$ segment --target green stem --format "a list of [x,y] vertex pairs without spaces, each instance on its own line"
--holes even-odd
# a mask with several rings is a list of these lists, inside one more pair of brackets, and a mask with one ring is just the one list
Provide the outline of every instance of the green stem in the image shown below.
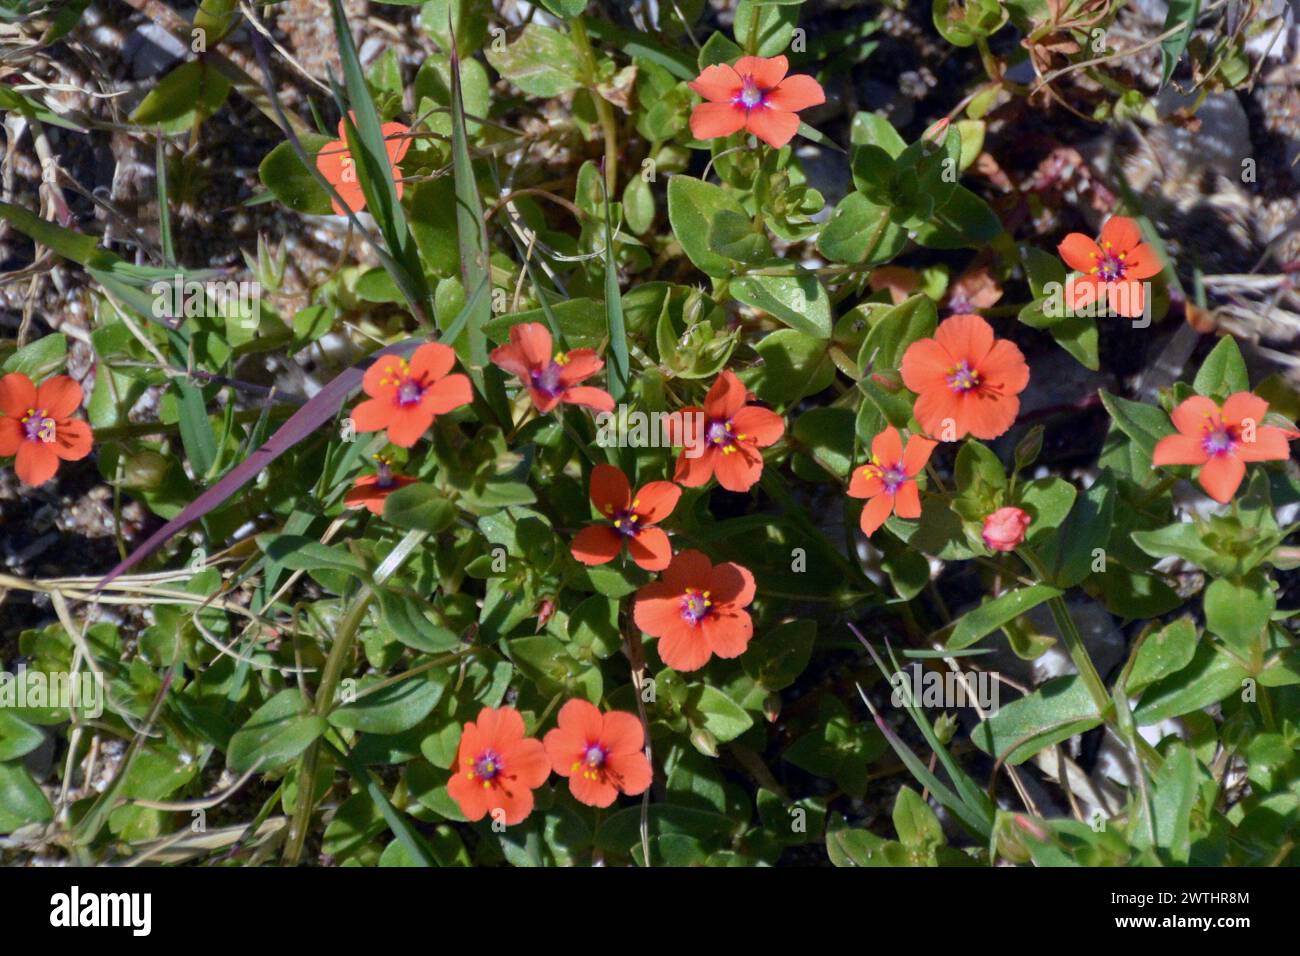
[[1070,655],[1094,702],[1101,716],[1107,720],[1112,707],[1112,703],[1103,680],[1092,662],[1082,638],[1063,599],[1058,596],[1049,600],[1049,609]]
[[[1073,662],[1092,698],[1100,716],[1110,724],[1114,721],[1113,703],[1102,679],[1091,659],[1081,636],[1062,597],[1058,596],[1048,600],[1049,609]],[[1026,546],[1017,551],[1039,581],[1048,584],[1050,578],[1037,555]]]
[[[370,585],[364,583],[355,600],[341,621],[321,675],[321,680],[314,698],[313,711],[316,716],[325,717],[332,710],[338,685],[354,645],[357,633],[375,596]],[[309,746],[301,761],[295,807],[283,860],[286,866],[296,866],[300,860],[314,806],[314,780],[319,759],[320,743],[319,738]]]
[[616,196],[618,143],[618,130],[616,118],[611,104],[597,91],[597,76],[598,68],[595,54],[590,42],[583,17],[579,16],[572,19],[571,30],[572,38],[584,60],[586,83],[594,101],[598,119],[603,132],[605,157],[604,168],[606,188],[611,203]]

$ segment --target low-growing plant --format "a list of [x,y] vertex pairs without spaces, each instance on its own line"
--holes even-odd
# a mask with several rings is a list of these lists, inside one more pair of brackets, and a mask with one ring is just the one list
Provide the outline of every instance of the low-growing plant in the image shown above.
[[[1099,229],[1039,238],[973,172],[998,107],[1079,112],[1069,81],[1082,69],[1101,81],[1091,121],[1118,122],[1156,91],[1122,84],[1119,60],[1089,47],[1118,14],[1110,3],[936,3],[932,25],[981,72],[910,140],[878,112],[835,126],[827,102],[840,72],[861,70],[869,28],[813,37],[800,24],[800,1],[734,3],[728,32],[700,2],[661,4],[656,25],[577,0],[546,0],[522,23],[486,0],[426,2],[416,64],[387,51],[364,68],[342,3],[330,0],[339,68],[293,113],[279,84],[296,68],[261,32],[233,34],[234,4],[205,4],[192,25],[206,45],[160,80],[123,127],[156,139],[161,243],[151,256],[6,200],[3,222],[82,275],[93,310],[85,337],[28,324],[2,347],[0,451],[32,497],[87,480],[110,488],[118,565],[0,575],[0,601],[31,596],[37,619],[0,635],[0,852],[99,862],[634,865],[1256,865],[1297,863],[1300,662],[1295,631],[1297,393],[1278,375],[1254,382],[1232,335],[1200,350],[1191,380],[1123,398],[1127,373],[1089,379],[1188,295],[1138,195],[1109,208]],[[279,242],[263,240],[238,273],[177,261],[170,187],[196,166],[209,123],[241,97],[275,127],[252,201],[340,227],[335,266],[291,292]],[[1195,4],[1160,40],[1166,83],[1185,53],[1198,82],[1233,85],[1241,38],[1201,49]],[[60,121],[36,90],[0,87],[0,107],[38,130]],[[805,166],[806,148],[839,164],[832,203]],[[1084,617],[1101,611],[1121,648],[1107,665]],[[1009,59],[1029,59],[1042,83],[1032,90],[1007,78]],[[1124,768],[1103,784],[1080,740]],[[1051,408],[1043,382],[1054,377],[1074,404]],[[127,532],[124,502],[148,518]],[[224,287],[252,281],[253,299]]]

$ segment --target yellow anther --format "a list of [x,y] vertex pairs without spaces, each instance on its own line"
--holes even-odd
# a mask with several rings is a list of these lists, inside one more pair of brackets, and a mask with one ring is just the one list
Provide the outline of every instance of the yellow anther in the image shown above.
[[563,352],[556,352],[552,360],[557,364],[562,366],[567,364],[570,358]]

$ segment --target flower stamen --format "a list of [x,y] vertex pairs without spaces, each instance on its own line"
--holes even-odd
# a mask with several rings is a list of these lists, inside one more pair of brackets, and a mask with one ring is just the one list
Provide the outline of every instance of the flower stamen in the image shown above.
[[954,393],[963,394],[978,388],[981,382],[981,377],[978,371],[974,370],[967,361],[963,361],[959,364],[949,369],[946,378],[947,385]]

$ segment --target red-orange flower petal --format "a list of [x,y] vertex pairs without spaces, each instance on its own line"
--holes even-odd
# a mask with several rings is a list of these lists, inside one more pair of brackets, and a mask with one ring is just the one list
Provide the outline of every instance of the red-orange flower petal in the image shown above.
[[638,490],[635,496],[635,510],[647,524],[656,524],[661,522],[673,512],[681,496],[681,490],[674,482],[664,481],[654,481],[648,483]]
[[689,82],[687,86],[710,102],[730,104],[740,93],[742,86],[742,79],[733,67],[727,64],[718,64],[706,67],[695,80]]
[[1086,274],[1095,267],[1101,251],[1096,242],[1091,238],[1081,233],[1069,233],[1057,247],[1058,254],[1068,267],[1072,269]]
[[704,402],[704,412],[709,418],[722,420],[731,418],[745,405],[748,395],[747,389],[735,374],[729,370],[724,370],[709,389]]
[[21,373],[13,372],[0,377],[0,413],[15,418],[20,418],[25,415],[28,409],[36,406],[37,396],[37,389],[29,377]]
[[753,56],[742,56],[734,66],[735,71],[742,79],[748,77],[761,89],[765,91],[775,89],[785,80],[788,70],[788,59],[784,54],[769,58]]
[[690,117],[690,127],[693,138],[700,140],[719,138],[731,135],[745,128],[746,122],[746,115],[744,110],[729,103],[713,102],[705,102],[695,106]]
[[1199,438],[1179,433],[1163,437],[1156,445],[1153,454],[1153,466],[1184,465],[1199,465],[1208,460],[1209,455]]
[[773,109],[756,109],[750,111],[746,118],[745,127],[757,137],[775,149],[779,149],[787,145],[796,134],[801,122],[797,114]]
[[655,527],[642,528],[638,533],[627,540],[629,553],[635,563],[644,570],[654,572],[663,570],[669,565],[672,555],[671,543],[667,535],[662,529]]
[[1202,466],[1198,475],[1198,481],[1203,488],[1212,498],[1221,503],[1226,503],[1232,499],[1245,475],[1246,464],[1235,454],[1212,455],[1207,462]]
[[631,505],[632,493],[629,481],[621,469],[609,464],[601,463],[593,468],[590,479],[590,498],[597,511],[608,517],[625,510]]
[[768,96],[766,101],[769,108],[793,113],[805,109],[822,104],[826,101],[823,88],[812,76],[800,74],[786,77]]
[[599,524],[585,527],[575,536],[570,549],[574,558],[585,565],[594,566],[605,564],[617,557],[622,548],[623,538],[609,525]]
[[1137,222],[1131,218],[1120,216],[1111,216],[1103,226],[1100,237],[1100,244],[1104,251],[1109,243],[1111,253],[1127,253],[1138,245],[1141,241],[1141,231]]
[[65,419],[75,413],[80,406],[83,395],[81,386],[68,376],[56,375],[43,382],[37,389],[35,403],[35,407],[44,411],[45,415],[54,419]]
[[19,418],[7,414],[0,416],[0,457],[6,457],[15,454],[24,440],[24,435]]
[[894,496],[883,492],[869,500],[864,507],[860,520],[860,527],[864,534],[869,537],[882,525],[892,512],[894,507]]
[[613,412],[615,405],[612,396],[607,392],[598,388],[586,386],[576,386],[565,390],[562,396],[562,401],[568,404],[580,405],[601,412]]
[[47,443],[40,441],[24,440],[16,452],[15,469],[20,480],[29,485],[36,486],[44,483],[53,477],[58,467],[59,459],[52,443]]
[[56,454],[62,460],[74,461],[85,458],[93,448],[93,436],[91,428],[88,423],[75,419],[64,419],[57,424],[55,441],[53,447]]

